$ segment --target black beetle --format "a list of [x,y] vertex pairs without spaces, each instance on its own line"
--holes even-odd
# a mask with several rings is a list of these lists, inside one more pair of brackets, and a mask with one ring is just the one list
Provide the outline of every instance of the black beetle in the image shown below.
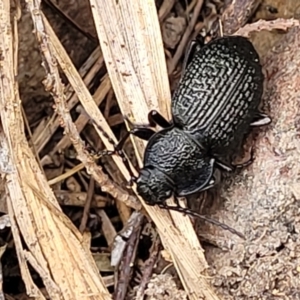
[[[203,169],[199,168],[201,183],[196,179],[199,175],[195,173],[194,179],[188,180],[186,186],[190,186],[183,194],[179,187],[177,195],[186,195],[211,187],[205,185],[210,181],[213,171],[207,166],[212,166],[212,158],[222,168],[231,172],[235,167],[231,162],[231,156],[239,150],[244,138],[250,130],[250,126],[259,126],[269,124],[270,118],[258,110],[262,95],[264,78],[258,55],[250,41],[246,38],[239,36],[231,36],[217,39],[200,48],[198,43],[194,43],[195,49],[190,50],[188,56],[185,60],[187,65],[186,69],[172,98],[172,122],[168,123],[158,112],[152,110],[149,114],[149,127],[157,125],[167,129],[153,136],[154,132],[149,128],[137,127],[129,133],[150,141],[145,151],[144,168],[155,165],[163,170],[164,166],[159,166],[165,162],[159,156],[172,158],[174,167],[173,173],[177,173],[175,159],[183,162],[177,162],[180,166],[186,164],[189,169],[186,156],[176,155],[176,148],[168,149],[172,143],[172,134],[174,134],[174,143],[187,144],[187,140],[197,144],[198,157],[202,159]],[[158,194],[159,187],[155,192],[158,197],[143,195],[147,203],[161,202],[162,198]],[[149,181],[145,179],[147,175],[143,174],[144,183],[138,179],[138,190],[140,185],[149,185]],[[182,130],[181,137],[178,136],[178,129]],[[156,143],[160,145],[153,150]],[[164,135],[166,145],[163,145]],[[166,166],[169,172],[170,165]],[[146,173],[150,176],[150,172]]]
[[[149,125],[136,126],[121,140],[112,153],[122,154],[123,143],[130,133],[149,141],[144,154],[144,165],[135,181],[137,185],[137,191],[148,205],[154,205],[187,213],[221,226],[241,236],[238,232],[224,224],[200,215],[188,209],[180,207],[178,203],[176,207],[166,206],[165,200],[172,196],[184,196],[208,189],[215,183],[214,168],[215,163],[224,169],[230,171],[234,169],[231,160],[232,154],[238,151],[245,136],[249,131],[251,126],[265,125],[270,122],[270,118],[259,112],[258,108],[262,95],[264,78],[258,55],[251,43],[246,38],[238,36],[230,36],[217,39],[200,48],[198,44],[195,51],[190,51],[191,55],[185,59],[187,67],[172,98],[172,123],[167,122],[157,111],[150,111],[149,116]],[[163,130],[156,132],[150,129],[156,125],[162,126]]]

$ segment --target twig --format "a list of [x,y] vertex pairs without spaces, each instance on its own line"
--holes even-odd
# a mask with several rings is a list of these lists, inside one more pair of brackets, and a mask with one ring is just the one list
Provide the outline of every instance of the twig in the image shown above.
[[[23,245],[21,238],[20,232],[18,228],[17,223],[14,217],[10,217],[11,223],[11,229],[13,234],[16,251],[18,257],[21,274],[26,288],[26,292],[28,296],[35,297],[41,299],[45,299],[38,288],[37,287],[34,283],[31,277],[28,267],[26,263],[26,257],[24,252]],[[13,215],[13,208],[11,204],[11,201],[7,201],[8,205],[8,211],[10,215]]]
[[132,264],[135,259],[137,246],[138,244],[141,228],[141,223],[143,219],[144,218],[139,218],[140,223],[139,224],[135,224],[135,227],[127,243],[126,249],[124,253],[123,259],[121,261],[119,268],[120,273],[115,292],[114,296],[114,300],[121,300],[125,299],[129,283],[131,278],[132,272]]
[[105,238],[109,246],[113,245],[115,237],[116,237],[117,233],[112,223],[112,222],[106,213],[103,209],[97,209],[96,211],[97,215],[101,218],[102,222],[102,231]]
[[[104,76],[103,80],[99,87],[97,88],[95,93],[93,95],[94,100],[97,106],[99,106],[105,98],[105,97],[111,88],[111,84],[109,79],[108,76]],[[62,138],[55,146],[48,155],[52,156],[59,151],[63,151],[64,150],[72,144],[68,136],[63,136]],[[89,119],[86,113],[81,113],[74,122],[78,132],[81,133],[84,128],[89,121]],[[76,94],[75,93],[73,98],[78,99]],[[77,105],[77,100],[76,103]]]
[[[85,192],[71,192],[67,190],[54,190],[54,193],[61,206],[73,206],[84,207],[87,197],[87,193]],[[91,206],[95,208],[101,208],[105,207],[107,202],[108,202],[109,198],[102,196],[94,194],[93,197],[92,201]]]
[[[46,124],[41,123],[36,129],[33,135],[33,141],[39,153],[49,141],[60,125],[60,120],[59,116],[55,113],[49,120]],[[96,74],[103,65],[103,57],[98,47],[90,56],[87,60],[81,67],[78,72],[84,79],[84,83],[88,86],[91,82]],[[68,108],[70,111],[78,102],[78,98],[76,94],[73,90],[69,84],[65,90],[66,90],[65,94]],[[103,99],[105,96],[105,83],[101,83],[101,87],[103,84]],[[110,84],[108,88],[110,88]]]
[[91,176],[90,180],[87,194],[86,201],[84,207],[83,214],[79,228],[80,232],[83,233],[86,227],[87,222],[92,200],[94,192],[94,188],[95,182],[93,178]]
[[115,267],[119,265],[126,247],[126,244],[133,231],[137,231],[144,218],[144,215],[139,212],[135,211],[131,214],[131,215],[121,231],[119,232],[114,240],[114,242],[111,253],[111,266]]
[[136,300],[143,300],[146,287],[149,282],[151,278],[153,269],[155,264],[157,261],[159,253],[161,246],[160,248],[161,243],[159,238],[158,235],[153,243],[151,254],[149,258],[145,263],[143,269],[143,273],[136,295]]
[[164,0],[160,7],[158,14],[159,18],[159,21],[162,22],[169,13],[173,7],[175,2],[175,0]]
[[[105,192],[110,193],[115,198],[125,203],[131,197],[128,192],[122,190],[103,173],[101,168],[97,166],[91,156],[85,152],[85,148],[76,127],[73,123],[65,103],[58,98],[65,98],[63,91],[62,84],[60,83],[59,74],[57,74],[54,83],[58,86],[53,89],[54,98],[57,103],[56,109],[61,116],[64,122],[65,131],[69,136],[78,154],[78,158],[82,161],[84,165]],[[53,52],[63,70],[81,102],[82,105],[93,119],[97,120],[109,135],[116,141],[116,139],[106,121],[100,111],[94,109],[96,106],[93,99],[76,70],[70,59],[63,48],[61,44],[55,35],[53,30],[44,15],[43,17],[47,33],[51,41]],[[130,177],[128,171],[124,165],[121,158],[117,156],[113,156],[113,160],[115,161],[125,178],[129,181]],[[101,137],[105,145],[109,149],[111,149],[111,144],[101,133]]]
[[193,15],[180,42],[174,55],[168,67],[168,74],[172,74],[176,67],[179,60],[183,54],[188,42],[190,36],[193,31],[199,15],[203,4],[203,0],[198,0],[197,5],[196,5],[194,10]]

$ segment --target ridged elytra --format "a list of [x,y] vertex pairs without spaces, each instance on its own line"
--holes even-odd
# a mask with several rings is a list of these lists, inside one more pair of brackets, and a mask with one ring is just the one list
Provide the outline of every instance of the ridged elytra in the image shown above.
[[175,126],[184,130],[194,137],[211,156],[223,167],[228,170],[232,170],[231,156],[239,150],[244,138],[249,132],[251,126],[265,125],[270,123],[270,118],[258,110],[262,98],[264,77],[258,54],[252,44],[247,38],[239,36],[230,36],[214,40],[200,48],[196,44],[197,49],[190,60],[176,90],[172,98],[172,115]]

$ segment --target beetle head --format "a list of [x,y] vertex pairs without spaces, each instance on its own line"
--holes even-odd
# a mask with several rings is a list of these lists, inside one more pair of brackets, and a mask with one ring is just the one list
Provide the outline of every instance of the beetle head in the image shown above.
[[168,198],[172,196],[174,190],[172,182],[170,178],[165,174],[156,168],[150,167],[146,167],[141,170],[139,176],[136,181],[138,194],[143,198],[145,202],[149,205],[161,204],[165,202]]

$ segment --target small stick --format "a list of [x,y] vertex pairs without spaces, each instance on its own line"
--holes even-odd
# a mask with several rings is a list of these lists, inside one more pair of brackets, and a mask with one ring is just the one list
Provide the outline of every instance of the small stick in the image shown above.
[[141,226],[143,218],[140,218],[140,222],[137,227],[134,228],[134,230],[128,240],[125,252],[119,267],[120,274],[118,280],[115,291],[113,299],[116,300],[121,300],[125,299],[128,287],[132,274],[132,263],[134,262],[136,254],[137,246],[138,246],[141,229]]
[[140,300],[144,299],[144,296],[145,290],[152,276],[152,272],[156,262],[157,262],[158,256],[161,246],[160,240],[158,236],[157,236],[154,242],[153,241],[152,251],[150,256],[145,263],[142,277],[136,294],[136,300]]
[[93,198],[94,192],[95,181],[93,177],[90,178],[90,179],[86,200],[84,207],[83,214],[80,225],[79,229],[82,234],[86,228],[86,226],[91,205],[91,202]]

